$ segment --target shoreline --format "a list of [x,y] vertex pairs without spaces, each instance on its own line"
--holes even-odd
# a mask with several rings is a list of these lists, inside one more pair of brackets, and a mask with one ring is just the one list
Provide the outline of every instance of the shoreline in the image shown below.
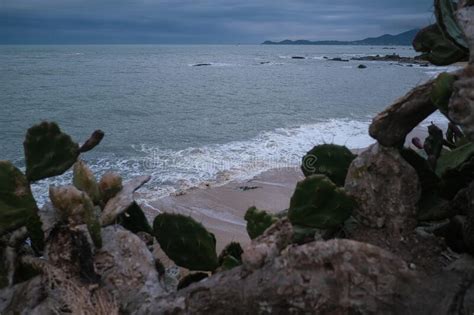
[[[202,185],[198,187],[194,187],[176,194],[172,194],[140,204],[151,224],[158,212],[168,212],[189,215],[202,224],[216,236],[218,253],[229,243],[235,241],[244,246],[250,243],[246,228],[246,222],[243,217],[248,208],[253,206],[271,213],[276,213],[288,209],[291,197],[298,181],[305,179],[299,165],[292,167],[281,167],[264,171],[248,180],[234,180],[221,185]],[[406,146],[412,147],[411,142],[412,137],[418,137],[423,141],[427,134],[427,126],[417,126],[407,137]],[[351,149],[355,154],[359,154],[367,148]],[[443,129],[447,127],[443,125],[439,126]]]

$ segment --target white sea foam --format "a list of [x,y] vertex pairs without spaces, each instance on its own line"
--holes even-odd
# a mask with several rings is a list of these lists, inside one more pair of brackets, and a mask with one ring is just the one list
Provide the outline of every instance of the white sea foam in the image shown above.
[[[212,145],[197,147],[192,147],[181,150],[162,149],[158,147],[141,145],[135,146],[131,149],[137,151],[141,157],[136,159],[102,159],[95,161],[87,161],[98,178],[107,170],[114,170],[120,173],[127,179],[137,175],[148,174],[152,175],[152,180],[140,192],[141,201],[147,201],[165,196],[177,191],[205,185],[219,185],[235,180],[247,180],[269,169],[285,167],[299,167],[302,156],[316,144],[327,143],[333,143],[346,145],[350,148],[356,148],[365,147],[374,141],[367,135],[368,121],[355,121],[347,119],[334,119],[312,124],[304,125],[293,128],[284,128],[262,133],[253,139],[242,141],[236,141],[220,145]],[[69,170],[65,175],[42,181],[32,186],[36,198],[41,205],[47,200],[49,184],[60,185],[70,184],[72,175]]]

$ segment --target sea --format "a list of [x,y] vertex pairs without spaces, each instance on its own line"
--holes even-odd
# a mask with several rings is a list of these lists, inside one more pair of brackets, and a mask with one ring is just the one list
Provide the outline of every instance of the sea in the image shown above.
[[[183,190],[204,185],[220,185],[234,180],[243,181],[270,169],[282,167],[298,167],[304,153],[320,143],[338,143],[353,148],[366,147],[374,141],[366,134],[372,117],[412,88],[444,71],[454,70],[449,67],[425,67],[387,62],[331,61],[327,59],[338,57],[343,59],[371,55],[397,54],[410,57],[416,54],[411,47],[349,46],[182,45],[83,45],[7,46],[0,46],[0,159],[9,160],[24,170],[23,141],[27,128],[42,121],[54,121],[77,142],[84,142],[95,129],[102,129],[106,135],[100,146],[82,156],[98,177],[110,170],[119,172],[126,180],[138,175],[151,175],[152,179],[141,191],[140,198],[143,203]],[[49,185],[70,184],[72,175],[70,170],[65,175],[33,183],[33,190],[39,205],[47,201]],[[431,120],[443,120],[442,116],[434,115]],[[359,64],[367,65],[367,69],[358,69]]]

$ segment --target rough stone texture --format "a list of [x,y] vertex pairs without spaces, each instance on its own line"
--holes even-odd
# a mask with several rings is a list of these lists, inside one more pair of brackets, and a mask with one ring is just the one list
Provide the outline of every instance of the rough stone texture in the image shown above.
[[164,294],[164,289],[160,286],[159,278],[152,255],[143,241],[134,234],[117,225],[102,228],[102,237],[104,244],[102,248],[96,252],[95,259],[95,265],[97,273],[101,276],[101,283],[115,299],[120,306],[122,311],[129,313],[134,312],[138,314],[151,313],[149,302],[154,298]]
[[291,243],[293,232],[293,228],[289,220],[286,218],[275,223],[266,230],[264,234],[252,241],[250,245],[245,248],[242,257],[243,264],[250,269],[255,269],[274,259],[285,248]]
[[4,315],[25,314],[54,314],[47,302],[46,290],[43,285],[44,279],[40,276],[37,277],[25,282],[20,283],[11,287],[0,290],[0,314]]
[[459,76],[459,79],[454,84],[453,88],[454,90],[450,100],[448,108],[449,116],[453,122],[461,126],[466,136],[472,141],[474,141],[474,67],[470,66],[463,71]]
[[100,218],[100,221],[103,226],[111,224],[115,221],[117,217],[128,209],[132,205],[134,201],[133,194],[137,190],[152,178],[149,176],[139,176],[123,184],[122,190],[114,197],[108,201],[104,209]]
[[356,158],[351,165],[348,172],[345,185],[346,192],[354,197],[358,204],[355,215],[362,223],[371,227],[380,228],[387,226],[389,233],[396,235],[402,230],[407,230],[413,228],[416,221],[417,203],[421,194],[421,188],[416,171],[407,163],[396,149],[384,147],[378,144],[374,144]]
[[369,134],[381,144],[388,147],[394,147],[403,144],[407,135],[426,118],[433,113],[436,109],[431,100],[431,93],[433,85],[433,80],[422,85],[418,86],[374,118],[369,130]]
[[402,260],[375,246],[348,240],[333,240],[325,242],[314,242],[299,246],[289,246],[277,257],[268,261],[261,268],[251,269],[247,266],[238,267],[227,272],[219,273],[210,278],[195,284],[177,293],[156,301],[154,310],[155,314],[335,314],[383,314],[392,313],[392,309],[399,303],[399,288],[403,283],[408,289],[414,280],[414,273],[410,271]]

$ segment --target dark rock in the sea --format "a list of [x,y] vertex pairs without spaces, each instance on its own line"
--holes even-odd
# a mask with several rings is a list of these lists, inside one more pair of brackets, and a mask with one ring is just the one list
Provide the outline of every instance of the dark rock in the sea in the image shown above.
[[195,67],[207,66],[211,66],[213,64],[207,63],[199,63],[197,64],[192,65]]
[[292,59],[307,59],[305,57],[299,56],[292,56]]
[[428,63],[429,62],[410,57],[403,57],[399,55],[394,53],[394,54],[382,56],[378,55],[373,56],[369,56],[355,57],[351,58],[351,60],[360,61],[377,61],[394,62],[406,64],[411,64],[428,65]]
[[397,149],[384,147],[378,144],[374,144],[361,154],[352,162],[346,178],[345,189],[358,203],[355,214],[362,223],[371,227],[378,228],[387,227],[390,234],[397,235],[400,231],[414,228],[416,224],[417,205],[421,194],[421,188],[416,171],[409,163],[405,161]]
[[358,67],[358,69],[365,69],[368,67],[366,65],[360,64]]
[[271,63],[268,61],[263,61],[259,63],[262,65]]
[[334,61],[345,62],[349,62],[349,60],[340,58],[341,57],[337,57],[328,59],[330,61]]

